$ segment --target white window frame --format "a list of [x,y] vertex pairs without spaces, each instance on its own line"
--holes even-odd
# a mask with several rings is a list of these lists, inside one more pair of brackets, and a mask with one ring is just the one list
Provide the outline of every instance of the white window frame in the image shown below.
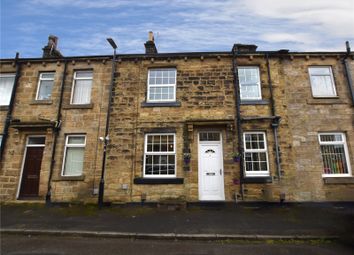
[[[0,73],[0,77],[11,77],[15,78],[16,77],[16,74],[12,73]],[[11,99],[11,95],[14,88],[14,84],[13,82],[12,89],[10,95],[10,97],[9,104],[0,105],[1,106],[9,106]],[[14,78],[14,83],[15,81],[15,80]]]
[[[73,82],[72,87],[71,95],[70,104],[77,105],[83,105],[80,103],[74,103],[73,101],[74,97],[74,93],[77,79],[78,80],[91,80],[91,85],[90,98],[89,103],[84,103],[86,104],[90,104],[91,102],[92,96],[93,78],[93,70],[78,70],[74,72]],[[81,77],[77,77],[77,73],[79,72],[92,72],[92,78]]]
[[[258,75],[258,83],[257,81],[259,97],[252,97],[242,98],[241,87],[242,85],[240,81],[239,80],[240,90],[240,97],[241,101],[247,101],[258,100],[262,100],[261,86],[260,73],[260,67],[258,66],[239,66],[238,69],[239,72],[239,69],[257,69]],[[239,78],[239,73],[238,76]]]
[[[80,148],[84,148],[85,151],[86,145],[86,135],[84,134],[67,134],[65,139],[65,143],[63,161],[61,175],[61,176],[65,177],[69,177],[82,176],[83,174],[83,170],[85,169],[82,169],[82,173],[78,175],[72,175],[64,174],[65,170],[65,165],[67,152],[67,148],[69,147]],[[69,138],[70,137],[84,137],[84,144],[68,144]]]
[[0,149],[2,146],[3,134],[0,134]]
[[[146,135],[145,133],[144,144],[145,142],[144,146],[143,173],[143,177],[146,178],[175,178],[177,175],[177,162],[176,143],[176,134],[174,133],[147,133]],[[175,155],[175,172],[173,175],[169,174],[163,175],[146,174],[145,168],[146,164],[146,155]],[[157,136],[165,135],[167,136],[172,135],[174,140],[174,151],[172,152],[166,151],[168,152],[147,152],[147,146],[148,136],[153,136],[155,135],[159,135]]]
[[[336,87],[335,85],[332,68],[331,66],[309,66],[308,69],[308,71],[310,82],[312,96],[315,98],[322,98],[337,97]],[[328,95],[316,95],[314,92],[312,81],[312,76],[330,76],[332,88],[334,94]],[[311,69],[328,69],[329,71],[329,75],[325,74],[320,74],[322,75],[316,74],[311,74]]]
[[[146,101],[152,103],[161,103],[172,102],[176,102],[176,96],[177,78],[177,69],[175,68],[150,68],[149,70],[148,68],[147,87],[147,97]],[[174,70],[176,75],[175,76],[175,83],[173,84],[150,84],[150,71],[155,71],[158,70]],[[173,86],[174,88],[174,95],[173,99],[150,99],[150,89],[151,85],[153,87],[169,87]]]
[[[344,149],[344,153],[346,158],[346,161],[348,172],[347,174],[325,174],[323,171],[325,169],[322,169],[322,173],[322,177],[348,177],[352,176],[351,166],[350,161],[348,149],[346,141],[346,137],[345,133],[339,132],[320,132],[322,133],[318,133],[318,137],[319,145],[343,145]],[[341,135],[342,139],[342,141],[321,141],[321,135]],[[322,167],[324,167],[322,154],[320,149],[322,165]]]
[[[270,176],[269,160],[268,153],[267,141],[267,137],[265,132],[257,131],[248,131],[243,133],[243,137],[244,153],[243,157],[244,161],[244,172],[246,177],[261,177]],[[266,154],[267,167],[267,171],[246,171],[245,156],[246,153],[258,153],[261,152],[265,152]],[[253,134],[262,134],[264,139],[264,149],[247,149],[246,146],[246,135],[251,135]]]
[[[37,101],[41,101],[50,100],[52,96],[52,92],[51,95],[49,99],[39,99],[39,94],[41,85],[41,81],[53,81],[53,84],[52,89],[53,91],[55,76],[55,72],[41,72],[39,76],[39,79],[37,88],[36,99]],[[43,78],[42,75],[45,74],[54,74],[53,78]]]

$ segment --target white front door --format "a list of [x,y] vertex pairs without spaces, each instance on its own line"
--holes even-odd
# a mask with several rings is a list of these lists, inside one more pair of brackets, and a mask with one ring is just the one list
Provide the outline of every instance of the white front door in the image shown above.
[[223,159],[221,134],[217,132],[203,132],[199,134],[199,158],[198,156],[199,164],[199,200],[210,201],[221,201],[225,199],[224,192],[223,162]]

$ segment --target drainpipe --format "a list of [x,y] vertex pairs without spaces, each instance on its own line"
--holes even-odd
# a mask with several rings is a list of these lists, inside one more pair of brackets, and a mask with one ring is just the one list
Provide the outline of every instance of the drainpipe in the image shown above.
[[348,84],[350,93],[351,93],[352,102],[352,106],[354,106],[354,91],[352,78],[349,64],[347,59],[351,56],[350,55],[351,51],[350,46],[348,41],[346,41],[346,54],[343,60],[344,68],[345,68],[345,72],[347,79]]
[[3,131],[3,136],[0,148],[0,161],[2,160],[3,154],[8,136],[8,132],[9,128],[12,118],[12,112],[14,107],[16,90],[20,76],[21,69],[21,65],[19,61],[19,54],[17,51],[14,61],[15,61],[16,69],[14,84],[12,89],[10,101],[5,121],[5,123]]
[[106,120],[105,135],[103,139],[104,145],[103,151],[102,168],[100,181],[99,185],[98,204],[99,208],[102,208],[104,203],[103,199],[104,195],[104,189],[105,179],[104,181],[105,173],[105,169],[106,157],[107,147],[109,140],[109,126],[110,122],[111,106],[113,89],[115,80],[116,58],[116,52],[117,46],[113,40],[114,39],[108,38],[107,40],[110,44],[114,50],[113,54],[112,63],[111,82],[109,90],[109,97],[107,115]]
[[240,155],[241,155],[240,160],[240,191],[242,199],[243,201],[244,196],[243,187],[244,169],[243,164],[244,166],[243,148],[241,120],[240,105],[240,94],[239,81],[237,65],[236,56],[237,47],[235,44],[232,49],[232,64],[233,68],[234,84],[234,92],[236,103],[236,118],[235,123],[237,128],[238,148]]
[[270,70],[269,56],[270,55],[266,54],[266,60],[268,77],[268,81],[270,93],[271,99],[270,97],[271,103],[271,110],[272,116],[276,117],[272,120],[272,122],[271,126],[272,126],[275,143],[276,160],[277,174],[280,181],[281,175],[280,155],[279,149],[278,134],[278,130],[280,119],[281,118],[276,116],[274,99],[272,83],[271,75]]
[[61,117],[62,117],[61,113],[65,82],[67,70],[67,62],[65,59],[64,64],[64,68],[61,82],[59,102],[57,112],[57,116],[54,129],[54,135],[52,149],[51,161],[50,166],[48,184],[46,198],[46,203],[48,206],[51,202],[51,185],[52,177],[54,169],[55,161],[56,146],[58,137],[60,132],[61,123],[62,123]]

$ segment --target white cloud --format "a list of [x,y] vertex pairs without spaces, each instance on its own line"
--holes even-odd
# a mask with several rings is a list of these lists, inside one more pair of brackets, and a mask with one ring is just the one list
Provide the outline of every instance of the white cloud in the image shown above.
[[[25,2],[20,2],[20,8],[15,11],[27,19],[13,28],[29,36],[40,36],[41,41],[46,42],[47,32],[57,34],[60,38],[60,46],[64,55],[74,55],[111,54],[111,49],[104,38],[113,37],[119,45],[119,52],[130,53],[144,53],[143,43],[147,40],[147,33],[150,29],[155,32],[155,38],[159,52],[231,50],[233,43],[249,43],[258,44],[260,50],[275,50],[281,48],[288,48],[292,50],[310,51],[315,50],[344,50],[344,40],[354,40],[354,0],[219,0],[172,0],[168,1],[158,0],[118,0],[30,0]],[[33,45],[30,47],[40,49],[41,45]],[[28,52],[28,45],[22,47]]]
[[285,19],[298,24],[303,25],[305,30],[313,28],[333,36],[350,37],[354,37],[354,0],[298,0],[294,1],[274,0],[246,0],[244,3],[245,7],[251,12],[259,16],[274,18]]
[[263,40],[273,43],[286,42],[290,42],[301,43],[313,41],[317,38],[315,37],[305,33],[265,33],[260,35],[260,39]]

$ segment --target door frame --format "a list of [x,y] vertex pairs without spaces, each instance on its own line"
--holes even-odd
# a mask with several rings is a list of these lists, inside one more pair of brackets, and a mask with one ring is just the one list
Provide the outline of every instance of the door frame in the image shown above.
[[[222,131],[220,130],[202,130],[200,131],[199,131],[197,136],[198,142],[198,200],[201,201],[225,201],[225,194],[224,173],[224,165],[223,140]],[[200,148],[200,144],[210,145],[214,145],[216,144],[220,146],[220,161],[222,173],[222,176],[220,186],[222,194],[222,198],[219,200],[202,200],[201,197],[202,192],[201,191],[201,180],[202,176],[201,171]],[[200,139],[200,133],[206,133],[204,132],[213,133],[219,133],[220,135],[220,140],[218,141],[206,141],[201,142]]]
[[45,147],[45,144],[28,144],[30,138],[35,137],[42,137],[46,138],[46,136],[44,135],[28,135],[26,138],[26,142],[23,156],[21,165],[21,169],[19,179],[16,196],[16,200],[18,200],[20,195],[20,191],[23,177],[23,172],[26,158],[27,152],[27,148],[30,147]]

